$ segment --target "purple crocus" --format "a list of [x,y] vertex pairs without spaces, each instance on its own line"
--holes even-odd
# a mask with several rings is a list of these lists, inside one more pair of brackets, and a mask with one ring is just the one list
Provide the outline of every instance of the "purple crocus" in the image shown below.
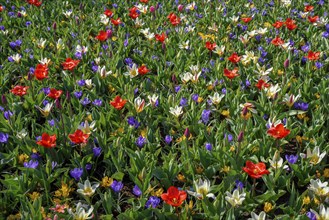
[[165,141],[168,146],[172,141],[173,140],[172,136],[168,135],[165,136]]
[[206,150],[211,151],[212,149],[212,145],[210,143],[206,143],[205,146]]
[[99,157],[101,153],[102,149],[101,147],[94,147],[93,150],[93,154],[95,157]]
[[0,143],[7,143],[9,136],[7,133],[4,133],[0,132]]
[[142,192],[138,186],[136,184],[133,188],[133,190],[132,190],[134,195],[138,197],[142,194]]
[[289,162],[287,163],[294,164],[296,163],[298,159],[298,155],[285,155],[285,159]]
[[147,141],[146,138],[142,137],[144,136],[139,136],[136,141],[137,142],[135,142],[138,147],[141,148],[145,145]]
[[127,121],[129,125],[134,127],[136,130],[140,125],[140,124],[137,119],[136,119],[132,116],[131,116],[127,118]]
[[29,162],[25,162],[23,163],[24,167],[29,168],[36,169],[37,168],[39,164],[38,161],[34,160],[30,160]]
[[155,208],[159,205],[161,201],[158,197],[154,196],[150,196],[148,200],[145,205],[146,208],[151,208],[149,207]]
[[203,110],[202,114],[201,115],[201,119],[204,124],[207,124],[209,122],[209,118],[211,113],[211,110],[205,110],[207,109]]
[[71,177],[72,177],[77,181],[79,181],[83,173],[83,169],[81,168],[74,168],[74,169],[70,171],[70,173]]
[[115,179],[111,185],[112,190],[117,193],[121,191],[123,187],[123,183],[121,181],[117,181]]

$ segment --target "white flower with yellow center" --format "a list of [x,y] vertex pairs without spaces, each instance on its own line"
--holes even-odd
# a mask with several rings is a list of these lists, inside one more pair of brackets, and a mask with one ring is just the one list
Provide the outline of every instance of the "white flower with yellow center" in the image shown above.
[[268,69],[267,70],[264,64],[264,66],[260,66],[257,62],[256,66],[258,71],[254,71],[257,73],[261,76],[265,76],[269,74],[270,74],[273,69],[273,67],[272,67]]
[[321,182],[320,178],[315,180],[311,179],[310,182],[310,186],[307,188],[312,191],[318,196],[326,196],[329,192],[328,182]]
[[249,64],[252,60],[255,64],[256,61],[257,63],[258,57],[255,56],[253,51],[246,51],[246,54],[242,56],[241,61],[244,64],[242,65],[246,65]]
[[177,107],[172,108],[174,107],[170,107],[170,111],[169,112],[175,116],[178,117],[182,114],[183,114],[182,107],[183,106],[175,106]]
[[44,65],[49,65],[51,61],[50,59],[46,58],[41,58],[43,59],[39,60],[40,63]]
[[95,192],[96,188],[97,189],[99,185],[99,183],[94,183],[96,184],[91,185],[90,181],[88,179],[83,183],[85,184],[78,183],[79,190],[78,188],[77,191],[77,192],[83,195],[88,197],[92,196]]
[[266,214],[263,210],[262,213],[261,211],[259,215],[255,214],[257,213],[251,212],[251,218],[248,218],[248,220],[265,220],[266,218]]
[[223,46],[220,46],[216,45],[215,49],[216,50],[212,51],[220,56],[224,54],[225,50],[225,46],[221,45]]
[[110,20],[109,19],[105,14],[101,14],[100,17],[100,22],[105,25],[107,25],[108,24]]
[[130,78],[133,78],[137,76],[138,74],[138,69],[136,64],[133,64],[132,67],[128,66],[127,65],[128,72],[124,73],[126,76],[130,76]]
[[137,7],[140,12],[144,14],[146,14],[148,10],[148,6],[146,5],[139,4],[134,6]]
[[155,105],[158,99],[158,95],[154,94],[151,96],[149,94],[148,98],[150,103],[154,108],[155,106]]
[[312,153],[310,148],[307,148],[307,153],[305,154],[301,153],[300,155],[303,159],[304,158],[310,159],[310,163],[314,165],[315,165],[321,162],[324,157],[326,154],[326,152],[324,152],[320,154],[320,149],[317,145],[313,150]]
[[137,18],[135,20],[135,25],[136,27],[140,27],[144,25],[143,21],[141,19]]
[[66,18],[69,18],[71,16],[72,12],[72,10],[69,10],[62,13],[64,14]]
[[257,30],[251,30],[253,31],[248,31],[247,33],[250,37],[251,38],[258,34]]
[[244,35],[239,37],[239,38],[243,44],[247,44],[249,42],[250,38],[247,34]]
[[136,97],[138,98],[135,98],[134,102],[134,106],[138,114],[139,113],[142,111],[143,111],[145,104],[145,100],[140,98],[141,97]]
[[68,209],[68,213],[73,216],[73,219],[76,220],[83,220],[92,219],[93,217],[93,213],[92,215],[93,209],[92,205],[86,212],[87,207],[79,202],[76,207],[75,212],[72,211],[72,209]]
[[20,61],[22,56],[19,54],[14,54],[16,55],[12,55],[11,58],[17,63],[21,62]]
[[312,209],[309,210],[314,213],[316,215],[316,219],[319,220],[329,220],[329,207],[326,208],[323,204],[321,204],[319,209],[319,213],[317,212]]
[[233,207],[236,207],[242,205],[242,204],[245,199],[246,193],[245,194],[243,190],[241,194],[239,189],[235,189],[232,195],[230,192],[226,192],[226,196],[225,197],[226,201],[230,203]]
[[294,104],[298,99],[301,95],[299,94],[296,96],[292,94],[291,95],[287,94],[286,93],[283,99],[283,100],[286,104],[288,107],[292,107]]
[[181,42],[183,43],[179,44],[179,48],[181,49],[184,49],[188,50],[189,48],[189,40],[185,41],[187,42]]
[[59,39],[58,40],[56,44],[57,51],[58,50],[63,50],[65,48],[65,44],[64,44],[62,39],[61,38]]
[[209,96],[210,99],[212,103],[216,105],[219,104],[225,95],[223,94],[219,95],[218,91],[217,93],[216,91],[213,96]]
[[106,71],[106,67],[104,66],[100,67],[102,68],[98,68],[98,70],[97,70],[101,77],[101,78],[105,78],[110,75],[112,74],[112,73],[111,69],[110,71]]
[[187,190],[188,193],[193,196],[197,197],[199,199],[204,199],[202,198],[207,197],[215,199],[215,197],[213,193],[209,193],[210,189],[210,181],[206,179],[206,180],[199,179],[198,182],[194,181],[195,192]]
[[193,75],[189,72],[185,72],[187,73],[184,73],[181,77],[182,82],[185,83],[186,83],[193,79]]
[[275,98],[277,93],[282,89],[278,87],[280,86],[277,84],[276,85],[272,85],[268,88],[266,88],[264,89],[266,93],[266,96],[269,98]]
[[84,123],[82,124],[84,125],[79,125],[78,129],[80,129],[83,133],[87,134],[91,134],[94,130],[95,132],[97,128],[94,129],[95,125],[96,125],[96,121],[91,121],[93,122],[89,125],[88,121],[86,119]]
[[53,103],[47,103],[45,107],[43,108],[40,107],[35,105],[36,108],[40,111],[43,116],[44,117],[48,117],[48,114],[49,116],[51,110],[53,106]]
[[268,30],[266,29],[268,28],[259,28],[257,31],[258,34],[262,35],[266,34]]
[[87,52],[88,51],[88,47],[79,45],[77,45],[76,48],[76,52],[82,53],[82,54]]
[[[275,169],[279,169],[281,168],[283,164],[283,160],[280,156],[280,152],[278,151],[276,151],[272,159],[269,159],[269,163],[270,163],[272,168]],[[285,169],[289,167],[286,164],[283,168]]]
[[47,40],[42,38],[36,41],[38,47],[42,49],[45,48],[45,47]]

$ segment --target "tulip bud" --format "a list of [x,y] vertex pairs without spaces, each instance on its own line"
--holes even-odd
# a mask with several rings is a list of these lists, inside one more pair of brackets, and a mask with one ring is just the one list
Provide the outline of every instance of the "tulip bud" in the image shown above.
[[238,136],[237,142],[242,142],[244,137],[244,133],[245,132],[241,131]]
[[1,100],[3,105],[6,105],[7,104],[7,100],[5,95],[3,93]]
[[242,111],[242,115],[245,116],[246,116],[248,112],[248,108],[246,107],[244,107]]
[[184,6],[180,4],[179,6],[178,4],[178,11],[181,12],[183,10]]
[[53,26],[53,28],[55,31],[57,27],[57,23],[55,22],[54,22],[52,28]]
[[190,132],[188,128],[186,128],[184,132],[184,136],[187,138],[191,137],[190,136]]
[[107,34],[110,39],[112,36],[112,30],[107,30]]
[[284,68],[288,68],[290,63],[289,59],[286,59],[284,62]]
[[56,108],[61,109],[62,107],[60,101],[60,99],[56,99],[55,104],[56,102]]
[[69,103],[70,101],[71,96],[70,98],[70,92],[68,91],[66,91],[66,99]]
[[176,76],[175,75],[174,73],[171,78],[172,82],[176,84],[178,83],[177,80]]
[[18,16],[19,18],[23,16],[22,15],[21,12],[18,12],[17,14],[17,18]]
[[150,7],[150,12],[153,13],[155,12],[156,8],[153,6]]

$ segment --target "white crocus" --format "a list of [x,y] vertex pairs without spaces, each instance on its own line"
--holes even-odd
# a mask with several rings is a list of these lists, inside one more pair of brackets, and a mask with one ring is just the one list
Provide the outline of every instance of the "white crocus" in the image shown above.
[[87,52],[88,51],[88,47],[83,46],[79,45],[77,45],[76,48],[76,52],[82,53],[83,54]]
[[216,45],[215,49],[213,51],[214,53],[219,55],[220,56],[224,54],[225,50],[225,46],[221,45],[223,46],[220,46]]
[[146,5],[139,4],[134,6],[137,7],[137,8],[141,13],[146,14],[148,10],[148,6]]
[[87,212],[85,206],[83,205],[79,202],[76,207],[75,212],[72,211],[72,209],[69,209],[68,212],[71,216],[72,215],[74,220],[83,220],[92,219],[93,217],[93,213],[92,215],[93,210],[93,206],[91,206]]
[[72,10],[69,10],[62,13],[64,14],[66,18],[69,18],[71,16],[72,12]]
[[256,61],[257,63],[258,57],[255,56],[253,51],[246,51],[246,54],[242,56],[241,61],[244,64],[242,65],[246,65],[249,64],[252,60],[255,64]]
[[53,106],[53,103],[47,103],[45,107],[43,108],[40,107],[35,105],[35,106],[41,113],[44,117],[48,117],[48,114],[49,116],[51,110]]
[[134,106],[136,110],[137,113],[141,113],[139,112],[143,111],[145,104],[145,100],[140,98],[141,97],[136,97],[138,98],[135,98],[134,102]]
[[268,30],[266,29],[268,28],[260,28],[257,30],[258,34],[262,35],[266,34]]
[[[278,151],[276,151],[272,159],[269,159],[269,162],[272,168],[275,169],[279,169],[281,168],[283,164],[283,160],[280,156],[280,152]],[[285,169],[289,167],[286,165],[282,168]]]
[[61,38],[59,39],[58,40],[56,44],[57,51],[58,50],[63,50],[65,48],[65,44],[64,44],[62,39]]
[[225,95],[223,94],[219,95],[218,91],[217,93],[216,91],[213,96],[209,96],[209,97],[213,104],[217,105],[218,104],[219,104]]
[[47,40],[42,38],[40,39],[36,42],[38,47],[42,49],[45,48],[45,47]]
[[182,49],[188,50],[189,48],[189,40],[185,41],[187,42],[183,42],[179,44],[179,48]]
[[128,72],[127,72],[124,74],[131,77],[129,78],[133,78],[137,76],[138,74],[138,69],[136,64],[132,64],[134,65],[132,67],[128,66],[127,65]]
[[154,108],[155,106],[155,105],[158,99],[158,95],[154,94],[151,96],[149,94],[148,98],[150,103]]
[[89,90],[90,89],[92,88],[94,84],[92,83],[92,79],[87,79],[88,80],[85,80],[86,86]]
[[251,30],[253,31],[248,31],[247,33],[251,38],[255,36],[255,34],[256,36],[258,32],[255,30]]
[[181,81],[182,79],[183,83],[186,83],[193,79],[193,75],[191,73],[187,72],[185,73],[181,76]]
[[321,204],[319,209],[319,213],[317,212],[312,209],[309,210],[314,213],[316,215],[316,219],[319,220],[329,220],[329,207],[326,208],[323,204]]
[[109,19],[105,14],[101,14],[100,17],[100,23],[105,24],[103,25],[107,25],[108,24],[110,20]]
[[183,114],[182,107],[183,106],[175,106],[177,107],[172,108],[174,107],[170,107],[170,111],[169,112],[175,116],[178,117],[182,114]]
[[245,194],[243,190],[241,194],[239,189],[235,189],[232,195],[230,192],[226,192],[226,196],[225,197],[226,201],[227,201],[234,207],[242,205],[242,204],[245,199],[246,193]]
[[244,35],[239,37],[239,38],[244,45],[246,45],[249,41],[250,39],[248,35],[246,34]]
[[232,22],[237,23],[239,20],[239,16],[232,16],[231,18]]
[[22,139],[26,137],[28,133],[25,129],[22,129],[21,131],[16,134],[16,137],[20,139]]
[[266,96],[269,98],[275,98],[277,93],[281,90],[282,89],[280,89],[278,84],[274,85],[272,85],[268,88],[264,88],[265,92],[266,92]]
[[206,180],[199,179],[198,182],[194,181],[195,192],[187,190],[187,192],[191,195],[196,197],[201,200],[202,199],[205,197],[207,197],[215,199],[215,197],[213,193],[209,193],[210,189],[210,181],[206,179]]
[[326,196],[329,192],[328,182],[321,182],[320,178],[315,180],[311,179],[310,182],[310,186],[307,188],[312,191],[318,196]]
[[98,69],[98,73],[100,74],[101,78],[105,78],[113,73],[111,72],[113,71],[106,71],[106,67],[104,66],[102,66],[102,67]]
[[141,19],[137,18],[135,20],[135,25],[136,27],[140,27],[144,25],[144,23]]
[[17,63],[21,62],[20,61],[22,56],[19,54],[14,54],[16,55],[12,55],[11,58]]
[[310,148],[307,148],[307,150],[306,154],[302,153],[299,155],[303,158],[305,158],[310,159],[310,163],[314,165],[315,165],[321,162],[324,157],[326,154],[326,152],[324,152],[320,154],[320,149],[317,145],[313,150],[312,153]]
[[49,65],[51,61],[50,59],[46,58],[41,58],[43,59],[39,60],[40,63],[44,65]]
[[256,66],[258,71],[255,72],[257,73],[261,76],[265,76],[269,74],[270,74],[273,69],[273,67],[270,68],[266,70],[265,64],[264,66],[260,66],[257,62]]
[[94,183],[96,184],[91,185],[90,181],[88,179],[83,183],[85,184],[78,183],[79,190],[78,188],[77,191],[77,192],[85,196],[89,196],[88,197],[92,196],[95,192],[96,188],[97,189],[99,185],[99,183]]
[[96,121],[91,121],[93,122],[89,125],[88,121],[86,119],[84,123],[82,124],[84,125],[79,125],[78,129],[80,129],[83,133],[87,134],[91,134],[93,132],[91,131],[96,131],[96,129],[94,129],[95,125],[96,125]]
[[251,218],[248,218],[248,220],[265,220],[266,218],[266,214],[263,210],[262,213],[261,211],[259,215],[255,214],[257,213],[251,212]]
[[283,99],[283,100],[286,104],[288,107],[292,107],[294,104],[298,99],[301,95],[299,94],[296,96],[292,94],[291,95],[287,94],[286,93]]

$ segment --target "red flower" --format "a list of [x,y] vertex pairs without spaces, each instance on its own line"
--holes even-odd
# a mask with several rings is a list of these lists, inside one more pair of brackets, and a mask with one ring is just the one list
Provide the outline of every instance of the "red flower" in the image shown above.
[[104,12],[104,16],[105,15],[108,17],[112,17],[113,13],[110,9],[106,9]]
[[255,164],[252,162],[248,160],[247,162],[246,160],[246,167],[243,167],[243,171],[245,171],[250,177],[255,179],[258,178],[263,177],[261,176],[267,174],[271,173],[267,170],[266,169],[266,165],[262,162],[258,162],[260,163]]
[[105,31],[100,31],[99,33],[95,38],[101,41],[106,41],[108,38],[108,33]]
[[28,3],[32,5],[34,5],[38,7],[41,6],[42,2],[40,2],[36,0],[28,0]]
[[293,30],[297,28],[297,25],[295,23],[296,21],[290,18],[287,18],[285,22],[286,27],[290,30],[292,31]]
[[145,66],[147,65],[142,65],[142,66],[138,68],[138,72],[140,75],[144,75],[148,73],[150,70]]
[[241,20],[245,23],[249,23],[252,19],[252,17],[247,17],[245,18],[241,18]]
[[319,16],[312,16],[314,17],[308,16],[308,20],[312,23],[315,23],[319,18]]
[[307,57],[305,57],[309,60],[318,60],[320,57],[320,52],[315,52],[309,51]]
[[76,144],[86,143],[88,140],[89,134],[86,134],[84,133],[79,129],[77,130],[72,134],[69,134],[68,138],[69,137],[71,141],[72,142]]
[[281,139],[285,137],[290,134],[290,130],[286,129],[282,123],[279,124],[275,126],[272,125],[272,127],[268,129],[267,134],[268,134],[274,138],[279,139]]
[[183,190],[179,191],[177,187],[172,186],[168,188],[167,193],[163,193],[161,196],[162,200],[168,204],[172,206],[177,207],[181,205],[187,197],[187,193],[184,191]]
[[53,99],[58,99],[61,95],[63,92],[62,90],[57,90],[53,88],[51,89],[50,90],[50,94],[49,92],[48,97],[52,98]]
[[284,44],[284,41],[279,37],[274,38],[271,42],[272,44],[276,46],[280,46],[280,45]]
[[260,90],[262,90],[263,87],[267,88],[271,85],[267,83],[262,79],[261,79],[257,82],[256,87]]
[[74,60],[70,58],[67,58],[65,62],[62,63],[62,65],[64,70],[69,70],[71,71],[79,64],[80,60]]
[[116,26],[120,25],[122,23],[120,18],[116,19],[111,19],[111,23]]
[[162,35],[156,34],[155,35],[156,40],[163,43],[167,37],[165,33],[160,34]]
[[277,21],[273,24],[271,25],[277,29],[281,28],[283,26],[284,22],[278,21]]
[[48,78],[48,70],[47,65],[39,64],[36,67],[36,68],[34,72],[35,77],[39,80],[43,80],[44,78]]
[[27,93],[27,89],[30,87],[27,86],[25,87],[23,86],[18,85],[16,86],[11,90],[9,91],[15,95],[19,96],[23,96]]
[[46,133],[43,133],[41,139],[42,140],[37,141],[37,144],[42,146],[46,148],[51,148],[56,146],[56,135],[50,135]]
[[173,26],[175,26],[179,24],[181,19],[180,20],[180,16],[179,18],[176,14],[172,13],[170,13],[167,18],[168,18]]
[[238,73],[237,75],[238,69],[236,68],[231,71],[225,68],[224,71],[224,76],[225,76],[231,80],[238,76],[240,75]]
[[134,8],[129,9],[129,17],[133,18],[131,19],[136,19],[139,15],[140,12],[139,12],[137,7],[132,7]]
[[205,47],[210,51],[214,50],[216,47],[216,43],[212,43],[208,41],[205,43]]
[[304,11],[307,12],[313,11],[314,7],[315,6],[310,5],[307,5],[304,7]]
[[234,53],[227,59],[233,63],[238,63],[240,61],[241,57],[238,56],[237,53]]
[[148,0],[140,0],[141,3],[148,3]]
[[0,6],[0,12],[4,11],[3,10],[3,6],[1,4]]
[[113,101],[110,102],[111,105],[115,108],[119,110],[121,110],[124,106],[126,104],[127,100],[123,100],[120,96],[116,96]]

